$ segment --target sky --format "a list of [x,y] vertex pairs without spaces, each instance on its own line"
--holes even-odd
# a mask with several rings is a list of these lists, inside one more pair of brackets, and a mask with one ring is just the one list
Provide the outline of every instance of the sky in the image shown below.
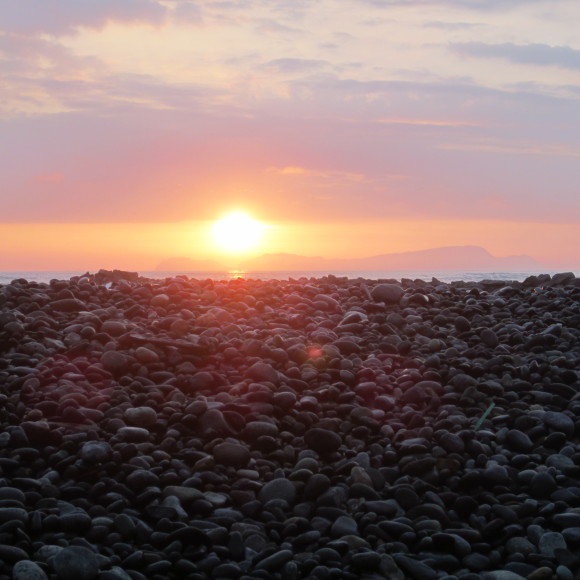
[[452,245],[479,244],[497,256],[528,254],[550,268],[580,266],[580,38],[577,33],[580,5],[576,0],[85,0],[4,0],[0,5],[0,270],[46,270],[114,268],[152,270],[161,259],[177,256],[226,260],[226,252],[209,234],[215,221],[235,210],[243,210],[265,225],[261,244],[249,249],[247,255],[278,252],[350,258]]

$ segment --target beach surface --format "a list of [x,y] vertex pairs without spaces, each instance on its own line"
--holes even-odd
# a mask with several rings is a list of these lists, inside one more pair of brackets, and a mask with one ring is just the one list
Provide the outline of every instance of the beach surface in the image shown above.
[[580,574],[580,281],[572,273],[532,276],[521,282],[498,281],[460,282],[326,278],[278,281],[238,280],[145,279],[129,272],[101,272],[43,284],[19,279],[0,287],[0,579],[128,580],[153,579],[356,579],[575,580]]

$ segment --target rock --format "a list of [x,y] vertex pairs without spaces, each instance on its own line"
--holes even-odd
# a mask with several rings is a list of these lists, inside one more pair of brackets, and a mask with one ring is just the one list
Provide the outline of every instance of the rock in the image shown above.
[[506,442],[507,446],[515,451],[523,453],[527,453],[531,452],[534,448],[534,444],[531,440],[528,435],[517,429],[513,429],[507,432],[506,438]]
[[387,304],[394,304],[399,302],[405,291],[400,286],[393,284],[378,284],[371,291],[371,297],[376,302],[383,302]]
[[16,546],[4,544],[0,544],[0,560],[7,563],[14,563],[20,561],[29,559],[29,555],[23,549]]
[[534,475],[530,483],[530,491],[533,497],[538,498],[548,498],[557,488],[557,484],[551,475],[546,472],[539,472]]
[[466,332],[471,330],[471,325],[468,319],[463,316],[457,316],[454,321],[454,323],[455,327],[458,332]]
[[486,328],[481,331],[480,336],[481,341],[489,348],[494,348],[498,346],[499,342],[498,338],[495,332],[490,329]]
[[286,501],[289,505],[293,505],[296,495],[296,489],[294,485],[290,480],[283,478],[278,478],[270,481],[263,486],[259,492],[258,499],[264,504],[273,499],[280,499]]
[[49,578],[38,564],[29,560],[21,560],[14,565],[12,572],[12,580],[46,580]]
[[113,337],[117,337],[123,335],[127,330],[126,326],[123,322],[115,320],[108,320],[103,323],[101,327],[101,331]]
[[92,580],[99,574],[99,565],[97,557],[95,553],[88,549],[80,546],[69,546],[62,549],[54,558],[52,562],[54,569],[58,576],[59,580]]
[[551,580],[553,577],[553,573],[552,569],[546,566],[541,566],[543,567],[538,568],[532,572],[527,576],[527,580]]
[[85,304],[79,300],[74,298],[65,298],[67,299],[55,300],[50,303],[50,307],[54,310],[58,312],[77,312],[81,310],[85,309]]
[[124,417],[127,422],[138,427],[144,427],[144,428],[153,426],[157,421],[157,412],[152,408],[148,406],[143,406],[141,407],[129,408],[124,412]]
[[359,531],[358,526],[356,522],[353,518],[349,516],[344,515],[338,517],[331,526],[330,533],[332,537],[340,537],[350,535],[358,535]]
[[242,432],[242,438],[249,441],[256,441],[259,437],[268,436],[274,438],[278,436],[279,431],[276,424],[265,421],[253,421],[248,423],[247,423]]
[[141,427],[121,427],[117,432],[117,437],[121,440],[127,442],[137,443],[144,442],[148,441],[150,434],[148,430]]
[[569,437],[573,435],[575,427],[574,422],[569,416],[561,412],[547,411],[543,416],[543,420],[546,425],[556,431],[560,431]]
[[431,567],[424,563],[409,556],[399,554],[395,554],[394,556],[396,564],[407,574],[409,578],[416,580],[436,580],[438,576],[437,572]]
[[159,485],[159,477],[151,471],[143,469],[137,469],[129,474],[126,479],[126,483],[128,487],[137,492],[141,491],[147,487],[155,487]]
[[256,362],[246,370],[245,375],[248,378],[258,382],[270,382],[277,385],[280,381],[279,373],[271,366],[262,362]]
[[215,446],[213,449],[214,458],[216,462],[224,465],[239,468],[246,467],[250,459],[250,452],[244,445],[225,442]]
[[566,549],[567,545],[565,540],[562,534],[558,532],[546,532],[540,537],[539,544],[539,548],[541,553],[548,557],[553,558],[557,549]]
[[0,525],[9,522],[19,522],[25,524],[28,520],[28,513],[25,509],[14,507],[0,507]]
[[275,572],[292,559],[293,555],[292,551],[288,550],[280,550],[269,556],[259,561],[256,566],[256,570],[264,570],[268,572]]
[[84,443],[79,454],[84,462],[91,464],[103,463],[109,460],[113,452],[113,451],[109,443],[101,441],[89,441]]
[[308,446],[319,454],[324,455],[337,451],[342,443],[341,437],[335,432],[319,428],[311,428],[305,435],[305,441]]
[[130,363],[128,357],[121,352],[113,351],[105,351],[102,355],[100,361],[104,368],[112,374],[116,376],[121,375],[127,371]]
[[465,444],[463,440],[458,434],[452,433],[447,432],[441,436],[439,443],[443,448],[450,453],[463,453],[465,449]]
[[495,571],[484,572],[482,576],[484,580],[526,580],[526,578],[520,575],[515,573],[508,570],[497,570]]
[[138,361],[144,364],[150,364],[154,363],[159,362],[160,358],[156,352],[149,348],[143,346],[139,346],[135,351],[135,356]]

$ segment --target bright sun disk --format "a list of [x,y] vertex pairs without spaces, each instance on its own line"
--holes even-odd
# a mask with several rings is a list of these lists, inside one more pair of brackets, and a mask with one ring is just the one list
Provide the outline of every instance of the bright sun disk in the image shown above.
[[239,211],[231,213],[215,222],[212,227],[212,234],[214,242],[224,251],[231,253],[240,253],[252,249],[258,245],[261,240],[265,225],[254,219],[244,212]]

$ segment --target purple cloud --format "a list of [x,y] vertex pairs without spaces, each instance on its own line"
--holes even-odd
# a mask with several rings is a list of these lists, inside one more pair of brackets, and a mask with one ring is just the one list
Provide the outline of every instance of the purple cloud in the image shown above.
[[467,43],[451,43],[451,49],[458,54],[486,58],[498,58],[524,64],[547,66],[557,66],[574,70],[580,70],[580,51],[567,46],[554,46],[538,43],[523,45],[518,45],[511,43],[491,44],[480,42],[471,42]]
[[46,33],[58,35],[74,32],[78,27],[100,28],[110,21],[129,23],[146,22],[152,24],[162,23],[168,11],[162,4],[154,0],[85,0],[81,2],[60,0],[19,0],[15,3],[5,2],[0,5],[0,30],[10,33],[24,34],[39,33]]

